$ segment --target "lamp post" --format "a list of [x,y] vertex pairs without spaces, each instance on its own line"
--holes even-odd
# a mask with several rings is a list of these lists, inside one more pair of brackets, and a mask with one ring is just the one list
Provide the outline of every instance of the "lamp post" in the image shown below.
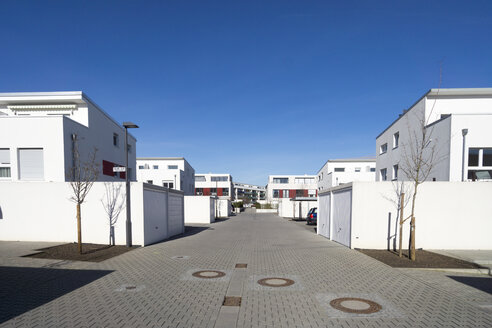
[[126,246],[131,248],[132,244],[132,234],[131,215],[130,192],[130,185],[128,165],[128,131],[127,133],[128,128],[138,128],[138,126],[131,122],[123,122],[123,126],[125,127],[125,152],[126,156],[125,165],[126,189],[126,218],[127,216],[126,225]]
[[468,133],[468,129],[462,129],[463,142],[462,159],[462,181],[465,181],[465,170],[466,152],[466,136]]

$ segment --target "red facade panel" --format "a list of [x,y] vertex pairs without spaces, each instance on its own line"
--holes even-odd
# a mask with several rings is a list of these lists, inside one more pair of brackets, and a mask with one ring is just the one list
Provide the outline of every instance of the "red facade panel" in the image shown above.
[[218,196],[222,196],[223,194],[223,188],[217,188],[217,194]]
[[106,175],[110,176],[114,176],[113,170],[114,164],[114,163],[104,160],[102,162],[103,170],[103,174]]
[[203,188],[203,195],[209,196],[210,194],[210,188]]
[[293,190],[289,190],[289,198],[295,198],[296,196],[296,191],[295,189]]
[[308,197],[308,190],[303,190],[303,197]]

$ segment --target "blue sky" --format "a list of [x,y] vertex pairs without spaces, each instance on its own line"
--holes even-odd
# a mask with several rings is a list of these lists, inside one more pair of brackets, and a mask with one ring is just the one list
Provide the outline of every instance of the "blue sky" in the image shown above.
[[120,122],[130,120],[141,126],[132,133],[138,138],[137,156],[184,156],[198,173],[231,173],[236,181],[265,185],[269,174],[315,174],[327,159],[366,156],[375,154],[375,137],[405,109],[431,88],[438,87],[440,62],[443,68],[442,87],[492,87],[492,1],[486,1],[224,1],[1,1],[0,6],[0,92],[81,90]]

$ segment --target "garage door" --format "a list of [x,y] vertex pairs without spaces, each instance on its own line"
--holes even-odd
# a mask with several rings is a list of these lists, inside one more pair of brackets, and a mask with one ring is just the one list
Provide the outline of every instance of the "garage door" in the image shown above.
[[33,148],[29,149],[18,149],[19,159],[19,180],[44,180],[44,163],[43,148],[38,148],[34,149]]
[[330,213],[331,193],[326,193],[328,194],[319,195],[319,206],[317,216],[318,224],[318,228],[319,234],[327,238],[330,238]]
[[340,191],[333,194],[333,216],[332,220],[333,224],[332,235],[333,233],[332,240],[333,240],[343,245],[350,247],[351,235],[351,210],[352,190],[350,189],[348,190]]

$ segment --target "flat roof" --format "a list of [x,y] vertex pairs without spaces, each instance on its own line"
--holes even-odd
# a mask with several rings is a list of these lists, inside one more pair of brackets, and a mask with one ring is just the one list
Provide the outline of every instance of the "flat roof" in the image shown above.
[[387,127],[375,138],[378,138],[394,125],[395,123],[403,117],[418,103],[424,98],[428,96],[436,97],[446,97],[461,96],[465,97],[482,96],[492,96],[492,88],[455,88],[439,89],[430,89],[416,101],[406,110],[401,114]]
[[185,158],[183,157],[137,157],[136,160],[185,160]]

